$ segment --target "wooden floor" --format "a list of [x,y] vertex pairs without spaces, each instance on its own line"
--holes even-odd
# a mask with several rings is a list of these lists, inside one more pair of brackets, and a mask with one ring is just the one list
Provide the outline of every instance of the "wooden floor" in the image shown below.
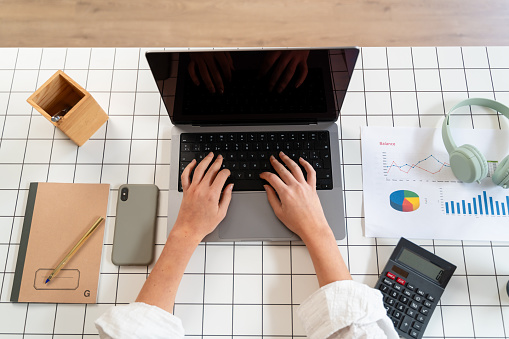
[[285,0],[87,0],[0,0],[0,46],[62,46],[66,47],[81,46],[195,47],[272,46],[376,46],[509,45],[509,31],[506,26],[509,18],[509,0]]

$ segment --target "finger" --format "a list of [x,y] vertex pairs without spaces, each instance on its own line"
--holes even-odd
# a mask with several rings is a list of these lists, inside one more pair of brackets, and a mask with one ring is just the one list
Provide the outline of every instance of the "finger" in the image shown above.
[[302,171],[295,161],[294,161],[289,157],[282,152],[280,152],[280,157],[290,170],[295,179],[300,182],[306,182]]
[[290,82],[294,75],[297,67],[297,65],[295,62],[291,62],[285,70],[285,71],[279,82],[277,86],[277,92],[280,93],[286,88],[289,82]]
[[309,162],[308,162],[301,157],[299,160],[300,164],[303,166],[306,171],[307,175],[307,183],[314,189],[316,189],[316,172]]
[[280,177],[279,178],[276,174],[269,172],[264,172],[260,174],[260,178],[265,180],[280,194],[286,190],[287,189],[287,185],[282,181]]
[[202,181],[205,171],[209,165],[213,158],[213,153],[211,152],[199,163],[194,172],[193,179],[193,183],[199,184]]
[[220,54],[218,57],[218,62],[220,67],[222,71],[225,76],[225,78],[227,81],[231,81],[231,77],[232,75],[231,70],[231,66],[229,61],[226,55],[224,54]]
[[274,156],[271,156],[270,160],[271,164],[275,170],[284,182],[286,185],[290,185],[292,183],[296,181],[295,177],[291,174],[289,170],[284,167]]
[[191,60],[188,66],[188,72],[193,82],[196,86],[199,86],[200,83],[195,69],[196,63],[192,60]]
[[278,62],[274,68],[270,77],[268,87],[269,85],[269,90],[272,90],[280,78],[282,73],[287,67],[288,63],[288,59],[286,58],[279,58]]
[[232,192],[234,184],[232,183],[233,184],[229,184],[223,192],[221,198],[219,202],[219,209],[223,216],[225,216],[228,208],[231,201],[232,196]]
[[300,63],[298,67],[299,69],[298,73],[298,77],[296,81],[295,88],[298,88],[303,83],[306,78],[308,74],[308,68],[307,63]]
[[211,78],[210,77],[209,71],[205,63],[204,62],[200,62],[198,65],[198,68],[202,79],[209,92],[214,93],[215,93],[215,89]]
[[228,63],[231,69],[231,70],[235,70],[233,63],[233,62],[230,52],[226,52],[226,56],[228,60]]
[[196,165],[196,161],[194,158],[185,168],[183,172],[182,171],[181,180],[183,192],[184,190],[185,192],[190,185],[191,183],[190,177],[190,174],[195,166]]
[[259,75],[262,76],[266,75],[266,74],[272,67],[281,54],[281,51],[271,53],[267,53],[263,61],[260,66]]
[[223,188],[227,180],[231,174],[230,170],[228,169],[224,169],[220,171],[219,172],[211,184],[211,188],[212,190],[216,190],[220,193]]
[[224,93],[224,87],[220,72],[217,66],[215,59],[207,59],[207,66],[212,77],[215,87],[220,93]]
[[223,159],[222,155],[218,155],[216,159],[207,171],[203,179],[203,181],[207,183],[210,187],[211,186],[218,173],[222,163]]
[[265,190],[266,190],[268,201],[277,216],[281,211],[281,202],[277,196],[277,195],[273,188],[268,185],[264,185]]

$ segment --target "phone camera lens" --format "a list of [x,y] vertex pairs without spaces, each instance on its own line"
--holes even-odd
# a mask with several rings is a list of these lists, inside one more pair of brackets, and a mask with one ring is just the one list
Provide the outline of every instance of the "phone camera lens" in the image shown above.
[[122,187],[121,193],[121,197],[120,197],[122,201],[126,201],[128,198],[128,190],[129,192],[128,188],[124,187],[123,189]]

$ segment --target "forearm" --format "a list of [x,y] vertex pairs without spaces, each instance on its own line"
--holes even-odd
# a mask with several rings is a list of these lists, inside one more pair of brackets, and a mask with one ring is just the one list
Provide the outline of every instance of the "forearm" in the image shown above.
[[167,240],[163,250],[153,269],[142,288],[136,300],[136,301],[156,306],[172,313],[176,294],[181,280],[188,263],[192,255],[200,241],[195,235],[181,231],[178,227],[174,227]]
[[320,287],[324,286],[330,283],[341,280],[352,280],[351,276],[339,250],[334,236],[328,224],[327,227],[323,227],[318,231],[306,236],[302,236],[310,255],[313,263]]

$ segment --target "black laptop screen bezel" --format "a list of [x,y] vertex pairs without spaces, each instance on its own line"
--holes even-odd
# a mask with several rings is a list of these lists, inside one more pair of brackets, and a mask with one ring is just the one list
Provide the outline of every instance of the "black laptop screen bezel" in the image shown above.
[[[256,113],[252,114],[204,114],[196,114],[188,115],[182,114],[182,87],[177,84],[179,74],[187,71],[187,66],[179,62],[181,57],[180,53],[194,53],[202,51],[185,50],[177,51],[164,51],[146,52],[146,58],[171,121],[174,125],[187,124],[206,126],[229,125],[299,124],[304,123],[315,123],[327,121],[336,121],[348,87],[359,52],[358,48],[350,47],[348,48],[314,48],[309,50],[316,54],[322,53],[319,61],[310,58],[309,63],[313,66],[320,67],[322,71],[327,107],[326,112],[319,113],[315,112],[271,114]],[[334,67],[331,60],[335,60],[334,55],[344,55],[343,61],[346,68],[346,84],[335,84]],[[244,53],[266,51],[274,51],[274,49],[257,49],[253,50],[243,49],[221,49],[220,52],[228,51],[236,53]],[[323,55],[326,51],[328,55],[328,65],[325,65]],[[285,48],[281,51],[296,50],[303,50],[302,48],[296,49]],[[345,77],[338,77],[341,81],[345,82]]]

